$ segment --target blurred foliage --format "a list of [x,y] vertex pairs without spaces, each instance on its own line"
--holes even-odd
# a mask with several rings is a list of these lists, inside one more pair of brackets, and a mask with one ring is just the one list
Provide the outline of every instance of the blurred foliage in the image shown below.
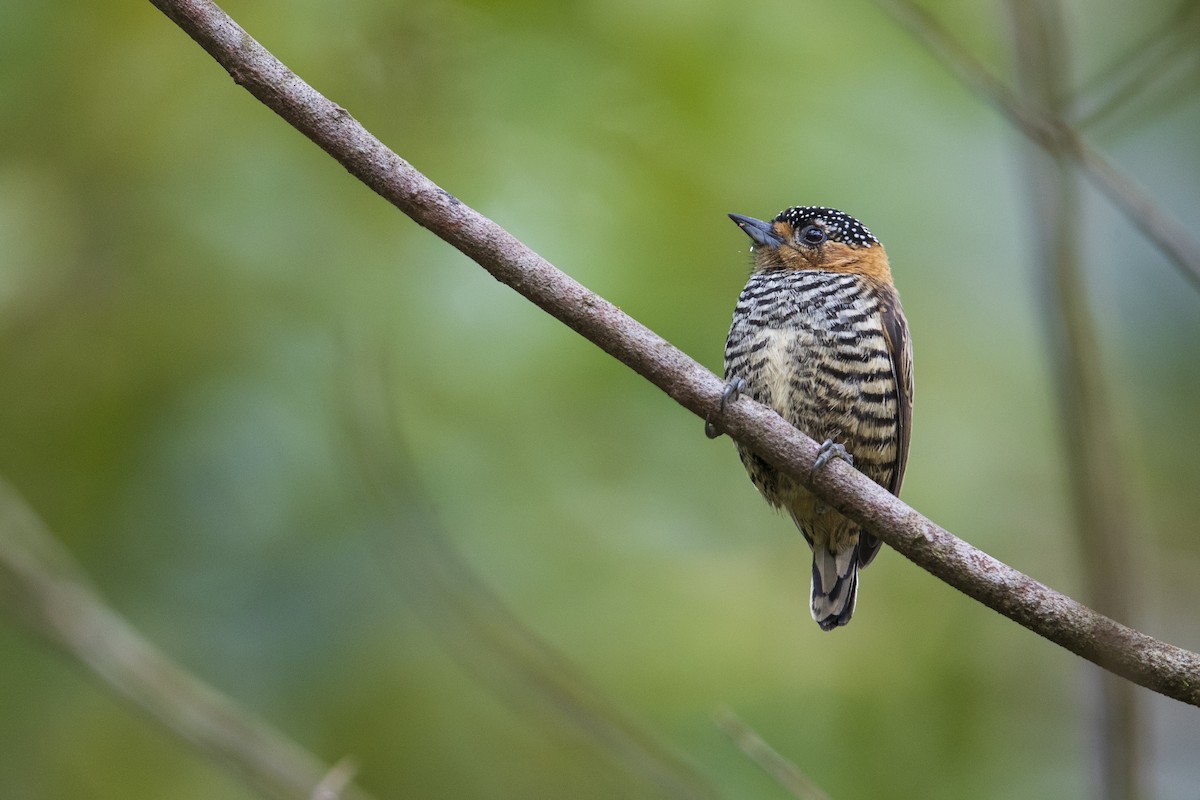
[[[351,753],[364,787],[382,797],[655,796],[586,737],[484,677],[502,668],[477,651],[470,666],[423,605],[453,600],[410,591],[411,532],[371,492],[347,424],[362,340],[385,352],[399,434],[396,496],[421,506],[494,595],[624,711],[679,749],[725,797],[783,796],[713,725],[713,710],[728,705],[833,797],[1078,797],[1087,794],[1090,668],[886,553],[866,572],[854,625],[823,635],[807,616],[808,556],[803,540],[757,498],[727,440],[706,441],[701,422],[389,207],[255,101],[148,3],[105,7],[49,2],[0,6],[0,469],[19,488],[121,612],[176,659],[331,762]],[[868,3],[400,2],[228,3],[227,10],[274,53],[441,185],[715,370],[734,300],[749,267],[745,240],[723,214],[770,215],[791,203],[834,205],[860,217],[888,246],[916,343],[917,401],[905,500],[969,541],[1067,593],[1080,588],[1046,361],[1015,133]],[[1101,197],[1087,197],[1087,276],[1141,523],[1131,577],[1145,588],[1137,627],[1187,647],[1200,648],[1196,598],[1200,297]],[[0,793],[7,797],[249,798],[249,791],[120,703],[18,628],[0,626]],[[1200,64],[1196,15],[1166,29],[1177,4],[1100,1],[1069,4],[1076,82],[1095,91],[1152,36],[1174,54],[1153,80],[1085,131],[1182,221],[1200,222]],[[1160,797],[1195,797],[1200,726],[1194,710],[1153,697],[1152,776]],[[1009,48],[1002,15],[992,4],[929,4],[983,60],[1006,74]]]

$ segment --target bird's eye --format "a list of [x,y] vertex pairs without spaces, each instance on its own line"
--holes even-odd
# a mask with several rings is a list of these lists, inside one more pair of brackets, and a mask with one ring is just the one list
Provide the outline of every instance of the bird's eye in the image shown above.
[[801,230],[799,236],[799,240],[803,243],[809,245],[818,245],[827,240],[827,233],[819,226],[810,224]]

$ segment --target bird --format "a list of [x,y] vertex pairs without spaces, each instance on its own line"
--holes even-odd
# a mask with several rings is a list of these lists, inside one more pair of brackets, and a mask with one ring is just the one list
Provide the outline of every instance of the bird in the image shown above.
[[[909,452],[913,399],[912,343],[886,253],[878,239],[856,218],[827,206],[792,206],[767,221],[737,214],[728,215],[752,240],[753,270],[737,301],[724,350],[725,387],[718,412],[743,395],[774,409],[788,422],[822,444],[813,472],[835,457],[844,460],[895,495],[899,495]],[[849,623],[857,604],[858,572],[877,555],[881,542],[857,523],[821,502],[806,488],[739,443],[736,450],[755,487],[770,505],[790,516],[812,549],[811,614],[822,630],[830,631]],[[705,427],[710,439],[721,435],[711,415]]]

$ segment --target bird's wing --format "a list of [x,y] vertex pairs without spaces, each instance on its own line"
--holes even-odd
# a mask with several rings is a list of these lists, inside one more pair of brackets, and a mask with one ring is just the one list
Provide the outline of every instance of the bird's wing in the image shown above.
[[897,393],[897,453],[891,483],[887,488],[895,495],[899,495],[906,467],[911,432],[913,389],[912,345],[907,323],[897,297],[893,296],[882,310],[883,331],[887,342]]
[[[911,430],[913,387],[912,346],[907,323],[897,296],[893,293],[882,309],[882,326],[889,352],[893,376],[897,392],[897,446],[892,479],[887,487],[890,492],[898,496],[903,481],[908,455]],[[858,546],[860,566],[866,566],[875,557],[881,544],[876,537],[863,530]]]

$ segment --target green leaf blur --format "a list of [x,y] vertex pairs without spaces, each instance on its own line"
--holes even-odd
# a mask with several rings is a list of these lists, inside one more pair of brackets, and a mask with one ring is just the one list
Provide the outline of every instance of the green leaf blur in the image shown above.
[[[659,797],[660,791],[552,704],[479,630],[503,639],[508,612],[555,650],[565,670],[681,754],[721,797],[784,797],[716,728],[714,712],[728,706],[833,797],[1083,797],[1092,793],[1093,667],[1002,619],[886,550],[864,574],[853,625],[826,635],[808,617],[809,554],[801,536],[757,497],[727,440],[707,441],[700,421],[386,204],[262,106],[149,3],[97,7],[54,2],[5,4],[0,18],[0,472],[22,492],[118,611],[178,661],[330,763],[352,755],[361,785],[379,797]],[[860,218],[887,246],[915,341],[916,401],[905,501],[968,541],[1065,593],[1082,586],[1043,332],[1036,253],[1020,171],[1021,136],[870,3],[399,2],[228,3],[225,7],[253,36],[430,178],[717,372],[732,305],[750,267],[745,238],[724,214],[768,216],[793,203],[836,206]],[[1180,273],[1099,194],[1086,189],[1086,276],[1139,524],[1130,579],[1143,588],[1135,627],[1193,650],[1200,647],[1195,576],[1199,573],[1200,299]],[[251,790],[162,730],[16,624],[0,623],[0,797],[250,798]],[[1084,132],[1179,219],[1200,230],[1200,60],[1193,49]],[[1196,41],[1198,15],[1166,34],[1174,2],[1070,4],[1073,73],[1085,96],[1145,42]],[[1147,768],[1158,798],[1191,798],[1200,780],[1200,722],[1194,709],[1148,694]],[[1008,78],[1009,49],[1003,14],[990,4],[929,4],[982,60]],[[388,408],[389,422],[364,431],[354,407],[364,397]],[[454,605],[475,584],[474,612]]]

